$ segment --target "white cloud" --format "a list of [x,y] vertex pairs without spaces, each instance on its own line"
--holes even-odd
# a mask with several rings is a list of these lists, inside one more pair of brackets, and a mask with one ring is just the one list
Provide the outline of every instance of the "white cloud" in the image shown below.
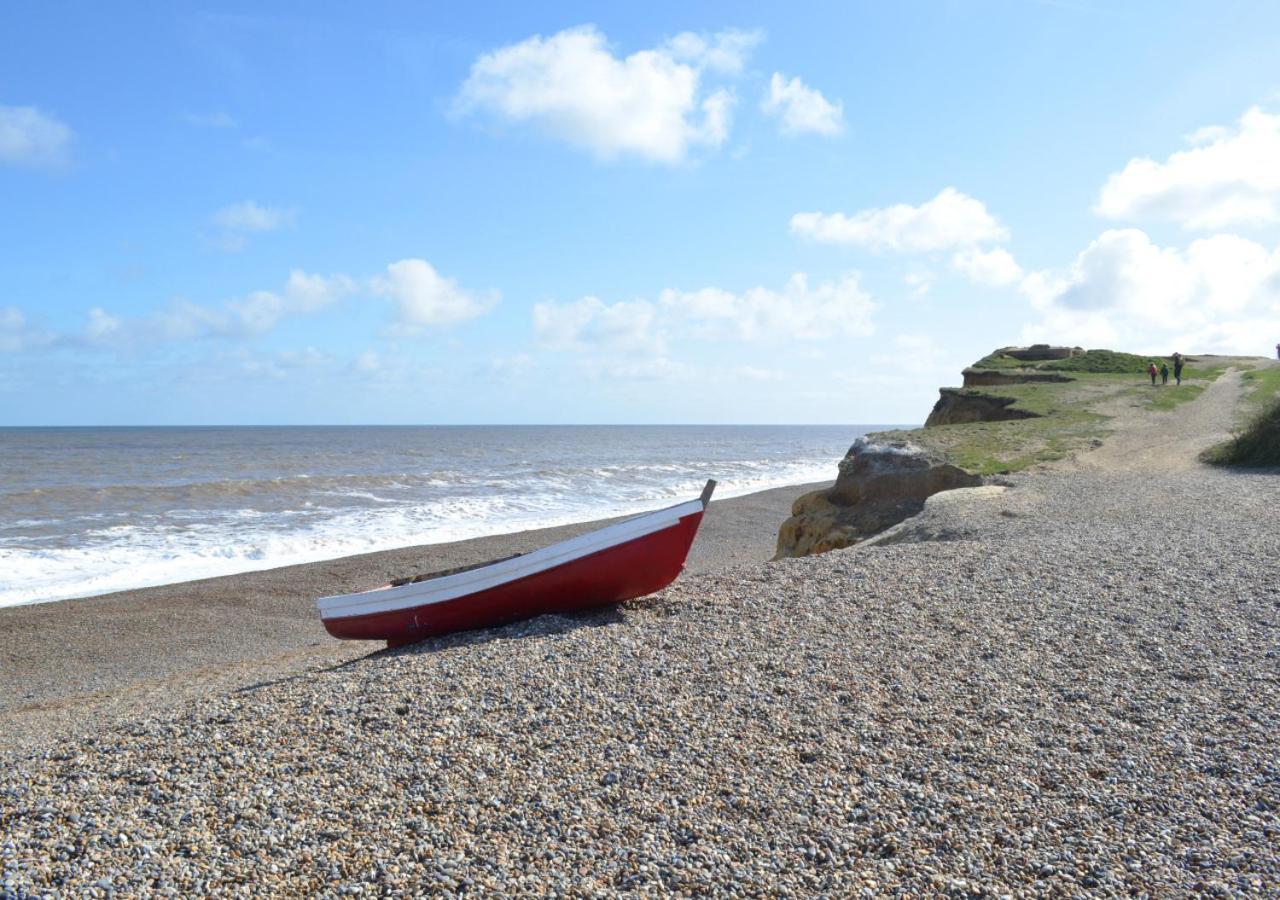
[[1173,153],[1164,163],[1148,158],[1132,158],[1123,170],[1110,176],[1101,191],[1095,212],[1108,218],[1133,220],[1146,218],[1174,221],[1189,229],[1213,229],[1236,225],[1259,225],[1280,222],[1280,114],[1269,114],[1254,106],[1243,115],[1234,130],[1216,126],[1205,127],[1188,136],[1193,148]]
[[45,167],[61,165],[67,161],[70,144],[74,137],[72,129],[55,117],[31,106],[10,106],[0,105],[0,163],[32,167]]
[[767,115],[779,117],[781,134],[788,135],[813,133],[831,136],[838,134],[843,130],[843,110],[841,101],[833,103],[827,100],[820,91],[806,86],[798,76],[788,81],[782,73],[775,72],[772,76],[769,87],[761,103],[761,108]]
[[213,222],[224,229],[235,232],[266,232],[294,226],[296,219],[296,210],[261,206],[252,200],[247,200],[223,207],[213,215]]
[[16,352],[26,349],[35,342],[36,335],[29,325],[25,315],[21,309],[15,306],[0,307],[0,351],[7,352]]
[[399,330],[413,334],[428,328],[448,326],[486,314],[497,302],[500,296],[495,292],[482,296],[476,296],[462,289],[455,280],[442,275],[424,259],[409,258],[388,265],[384,274],[370,280],[371,290],[377,295],[389,297],[395,304],[395,325]]
[[96,344],[109,344],[114,342],[120,335],[124,326],[122,319],[109,313],[102,308],[94,307],[89,310],[88,319],[84,331],[86,340]]
[[737,75],[741,73],[752,50],[764,40],[764,32],[760,30],[747,31],[734,29],[727,29],[709,37],[691,32],[681,33],[667,42],[665,48],[674,59],[728,75]]
[[1022,279],[1024,273],[1021,267],[1007,250],[998,247],[987,250],[975,247],[957,251],[953,256],[951,261],[952,267],[977,284],[996,287],[1012,284]]
[[228,333],[261,334],[271,330],[286,314],[286,301],[281,295],[270,291],[255,291],[246,297],[230,301],[227,305],[226,323],[223,327]]
[[922,298],[930,292],[937,279],[933,271],[923,270],[909,272],[903,276],[904,283],[910,288],[913,297]]
[[917,334],[897,334],[890,343],[892,351],[872,354],[869,359],[872,364],[902,370],[904,360],[909,361],[909,368],[913,374],[930,373],[929,378],[943,370],[948,377],[952,377],[956,368],[951,359],[952,354],[945,350],[931,335]]
[[289,313],[312,313],[335,304],[341,299],[358,291],[358,284],[346,275],[338,274],[327,276],[306,273],[300,270],[292,270],[285,284],[284,293]]
[[616,57],[603,34],[589,25],[543,37],[538,35],[478,57],[457,98],[458,111],[484,111],[504,121],[532,124],[550,135],[584,148],[602,160],[632,155],[652,161],[674,163],[684,160],[695,147],[722,145],[728,134],[733,96],[723,88],[704,95],[702,80],[703,71],[738,72],[758,36],[728,31],[710,39],[685,33],[656,48]]
[[1216,125],[1210,125],[1199,128],[1183,137],[1188,145],[1197,146],[1215,142],[1230,136],[1230,129],[1224,126]]
[[824,243],[855,245],[872,249],[902,252],[923,252],[968,247],[987,242],[1000,242],[1008,239],[1008,232],[980,201],[948,186],[934,198],[918,206],[899,204],[890,207],[865,209],[850,216],[840,213],[796,213],[789,224],[793,233]]
[[545,302],[535,304],[533,311],[535,334],[540,346],[553,350],[636,352],[658,354],[665,352],[665,339],[655,330],[656,308],[646,300],[624,301],[608,304],[593,295],[577,301],[565,303]]
[[796,273],[780,291],[758,286],[739,294],[713,287],[692,291],[664,290],[658,299],[664,311],[676,319],[691,324],[699,337],[747,340],[820,340],[836,336],[870,335],[874,330],[872,318],[877,306],[868,293],[863,290],[856,272],[811,287],[806,274]]
[[1185,352],[1226,351],[1254,355],[1267,352],[1274,339],[1270,336],[1280,315],[1280,248],[1271,250],[1237,235],[1221,234],[1194,241],[1184,249],[1158,246],[1140,229],[1107,230],[1090,244],[1064,272],[1036,272],[1025,277],[1021,287],[1043,318],[1026,329],[1023,337],[1084,345],[1126,347],[1144,350],[1182,348]]
[[[17,351],[62,342],[108,350],[145,350],[162,343],[214,338],[247,339],[266,334],[287,318],[316,314],[355,294],[383,296],[394,301],[396,329],[410,335],[429,327],[450,325],[485,313],[498,299],[496,292],[479,298],[462,290],[454,280],[442,276],[422,259],[406,259],[389,265],[383,274],[360,281],[343,274],[322,275],[293,270],[278,290],[259,290],[215,304],[198,303],[181,296],[173,297],[161,310],[127,320],[98,307],[89,309],[84,327],[75,334],[60,334],[32,328],[21,309],[12,306],[0,308],[0,351]],[[381,368],[377,354],[365,353],[356,362],[356,368],[367,372]],[[300,365],[308,360],[286,354],[273,361],[271,365]]]
[[333,305],[358,290],[357,282],[344,275],[321,276],[293,270],[281,291],[259,290],[216,306],[199,304],[182,297],[174,298],[165,309],[146,320],[135,323],[122,323],[117,319],[110,333],[124,343],[155,338],[177,341],[209,337],[245,338],[267,333],[286,317],[311,314]]
[[[299,350],[283,350],[265,355],[256,355],[245,349],[239,349],[229,356],[243,373],[257,377],[266,377],[278,380],[283,380],[300,371],[328,368],[334,364],[334,358],[314,347],[309,346]],[[314,378],[314,373],[308,377]]]
[[232,318],[226,311],[193,302],[181,296],[172,298],[164,308],[143,322],[135,323],[137,327],[128,329],[126,343],[132,343],[141,332],[154,331],[159,339],[181,341],[200,337],[242,335],[248,332],[244,329],[234,329]]
[[[695,370],[669,353],[670,345],[689,340],[760,341],[814,341],[871,334],[876,303],[860,286],[857,274],[812,285],[804,274],[794,274],[780,291],[760,286],[738,293],[713,287],[692,291],[662,290],[656,302],[639,299],[608,304],[593,295],[571,302],[541,302],[532,309],[536,340],[543,349],[578,354],[581,370],[594,377],[624,380],[682,380],[693,376]],[[745,363],[732,370],[736,378],[770,382],[784,377],[779,371]],[[803,355],[802,351],[787,348],[789,353]]]
[[281,292],[256,291],[244,298],[227,303],[229,333],[259,334],[268,331],[286,316],[311,314],[334,304],[343,297],[356,291],[357,287],[353,280],[344,275],[324,276],[308,274],[294,269]]

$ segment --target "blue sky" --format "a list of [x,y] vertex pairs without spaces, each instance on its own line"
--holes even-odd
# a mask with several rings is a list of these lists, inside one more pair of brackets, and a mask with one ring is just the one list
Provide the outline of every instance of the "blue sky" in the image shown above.
[[1271,353],[1280,335],[1280,6],[1272,3],[918,2],[887,4],[419,4],[22,4],[4,10],[0,49],[0,424],[162,424],[576,422],[909,422],[924,419],[937,387],[991,347],[1034,340],[1152,351]]

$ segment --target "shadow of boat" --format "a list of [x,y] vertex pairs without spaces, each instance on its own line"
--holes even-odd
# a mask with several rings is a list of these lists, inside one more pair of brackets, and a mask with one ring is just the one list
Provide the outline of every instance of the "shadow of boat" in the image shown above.
[[620,606],[609,606],[562,613],[552,613],[495,626],[430,637],[416,643],[393,648],[380,648],[346,661],[274,679],[264,680],[235,689],[236,694],[252,693],[261,689],[320,675],[352,670],[365,663],[378,659],[432,654],[451,649],[480,646],[496,641],[515,641],[538,637],[549,637],[566,634],[584,628],[593,628],[624,624],[628,621],[627,608]]

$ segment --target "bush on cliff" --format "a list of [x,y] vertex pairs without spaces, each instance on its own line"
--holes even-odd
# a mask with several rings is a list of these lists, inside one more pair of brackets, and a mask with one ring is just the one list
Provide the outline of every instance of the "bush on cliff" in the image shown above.
[[1230,440],[1207,451],[1205,457],[1207,461],[1218,464],[1252,467],[1280,467],[1280,399],[1272,399],[1265,403],[1246,425]]

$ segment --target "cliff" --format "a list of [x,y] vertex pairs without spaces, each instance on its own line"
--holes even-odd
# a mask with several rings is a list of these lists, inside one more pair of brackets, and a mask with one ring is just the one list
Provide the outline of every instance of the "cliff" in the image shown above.
[[962,371],[963,387],[972,387],[1041,382],[1054,383],[1064,383],[1072,380],[1069,376],[1055,372],[1042,372],[1030,369],[1003,370],[984,369],[969,367]]
[[1152,386],[1144,373],[1152,358],[1114,351],[1035,345],[1027,348],[1007,347],[995,351],[963,370],[964,388],[944,387],[923,428],[877,433],[855,442],[841,462],[834,487],[799,497],[779,532],[776,557],[802,556],[854,545],[886,531],[920,512],[928,498],[940,492],[980,485],[985,477],[1012,472],[1055,460],[1099,443],[1116,408],[1127,404],[1168,408],[1195,396],[1225,368],[1225,362],[1187,357],[1182,385]]
[[925,423],[925,427],[970,423],[1032,418],[1039,414],[1014,406],[1018,398],[988,394],[981,391],[951,388],[941,388],[938,400]]

